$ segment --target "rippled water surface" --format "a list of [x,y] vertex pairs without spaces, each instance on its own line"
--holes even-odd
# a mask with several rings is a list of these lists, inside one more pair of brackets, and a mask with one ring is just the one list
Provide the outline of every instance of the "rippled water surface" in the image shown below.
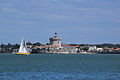
[[23,55],[7,54],[0,54],[0,80],[120,80],[120,55],[94,55],[84,54],[80,54],[72,55],[74,54],[69,55],[61,54],[42,54],[32,55],[34,54],[27,56]]

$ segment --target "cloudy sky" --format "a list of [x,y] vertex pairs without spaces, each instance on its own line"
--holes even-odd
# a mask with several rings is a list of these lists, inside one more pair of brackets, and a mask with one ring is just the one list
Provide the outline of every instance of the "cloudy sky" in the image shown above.
[[14,43],[19,43],[22,36],[23,38],[24,36],[27,41],[35,42],[38,41],[42,43],[47,43],[49,38],[49,37],[53,36],[56,31],[62,39],[63,44],[64,43],[97,43],[120,43],[120,0],[0,0],[0,43],[9,43],[7,42]]

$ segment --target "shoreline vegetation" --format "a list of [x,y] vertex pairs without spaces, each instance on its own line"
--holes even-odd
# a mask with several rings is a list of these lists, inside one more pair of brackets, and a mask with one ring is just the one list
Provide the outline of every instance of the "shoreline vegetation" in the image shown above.
[[[32,55],[33,54],[120,54],[120,44],[107,44],[109,43],[101,44],[67,44],[61,45],[64,46],[64,49],[61,48],[57,49],[59,48],[54,48],[54,49],[47,46],[51,46],[50,45],[49,43],[43,44],[42,44],[38,42],[34,43],[28,42],[26,44],[29,49]],[[13,44],[10,43],[6,44],[1,44],[0,47],[0,53],[9,53],[7,54],[15,53],[19,50],[20,44]],[[65,45],[66,45],[68,46],[66,47]],[[46,46],[48,47],[45,47]]]

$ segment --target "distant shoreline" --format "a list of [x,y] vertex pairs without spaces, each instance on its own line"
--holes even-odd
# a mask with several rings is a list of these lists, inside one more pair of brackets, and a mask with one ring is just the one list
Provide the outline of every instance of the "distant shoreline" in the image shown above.
[[[68,54],[66,55],[73,54],[120,54],[120,52],[89,52],[85,53],[30,53],[33,54]],[[0,53],[1,54],[16,54],[14,53]]]

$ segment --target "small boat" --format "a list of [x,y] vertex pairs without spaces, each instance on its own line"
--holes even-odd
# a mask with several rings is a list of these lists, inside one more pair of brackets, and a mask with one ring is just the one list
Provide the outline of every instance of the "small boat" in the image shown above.
[[24,39],[22,39],[20,47],[18,53],[15,54],[19,55],[29,55],[30,53],[27,47]]

